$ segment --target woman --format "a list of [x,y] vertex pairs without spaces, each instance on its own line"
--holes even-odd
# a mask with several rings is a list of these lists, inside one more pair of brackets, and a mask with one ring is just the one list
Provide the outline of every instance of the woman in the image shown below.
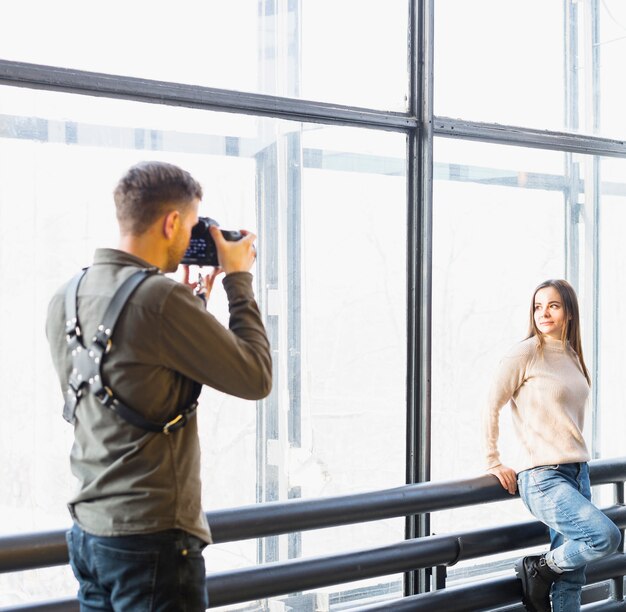
[[[575,612],[580,610],[580,598],[586,564],[615,552],[620,542],[620,530],[591,502],[588,463],[590,457],[582,434],[585,408],[589,392],[590,378],[583,359],[577,298],[572,286],[566,280],[548,280],[536,287],[531,303],[529,333],[527,339],[513,347],[501,361],[484,413],[484,431],[488,472],[496,476],[504,488],[513,495],[519,486],[520,496],[531,513],[550,528],[551,548],[545,555],[524,557],[516,563],[516,572],[522,583],[523,601],[528,611],[550,612],[550,590],[554,612]],[[500,410],[510,401],[515,431],[523,449],[523,462],[518,472],[501,463],[498,448]]]

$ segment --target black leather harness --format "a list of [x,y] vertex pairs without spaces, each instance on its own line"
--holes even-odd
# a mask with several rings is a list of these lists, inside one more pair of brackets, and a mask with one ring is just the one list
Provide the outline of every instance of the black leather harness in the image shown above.
[[141,283],[159,271],[155,268],[141,269],[131,275],[117,290],[107,308],[90,345],[87,348],[83,342],[77,311],[78,293],[79,286],[89,268],[85,268],[69,282],[65,296],[66,328],[66,339],[68,347],[71,352],[72,370],[69,378],[63,414],[64,419],[74,425],[76,409],[81,399],[88,393],[94,395],[104,407],[108,408],[133,425],[148,431],[167,434],[185,426],[190,418],[194,416],[198,405],[197,399],[202,386],[194,382],[194,399],[188,407],[179,411],[164,423],[157,423],[147,420],[144,416],[121,401],[104,382],[102,376],[102,364],[112,345],[112,337],[119,317],[131,296]]

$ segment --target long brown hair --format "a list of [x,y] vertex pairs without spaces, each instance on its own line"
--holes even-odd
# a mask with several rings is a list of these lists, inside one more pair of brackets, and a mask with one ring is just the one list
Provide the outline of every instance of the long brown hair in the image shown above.
[[544,342],[543,335],[537,327],[535,321],[534,315],[535,309],[535,299],[538,291],[545,288],[552,287],[559,293],[564,310],[565,319],[564,324],[562,329],[561,340],[564,346],[568,342],[577,355],[579,360],[580,365],[587,382],[591,384],[590,376],[584,361],[582,349],[578,302],[576,294],[570,283],[562,279],[551,279],[543,282],[534,290],[531,302],[529,328],[527,339],[536,336],[542,349]]

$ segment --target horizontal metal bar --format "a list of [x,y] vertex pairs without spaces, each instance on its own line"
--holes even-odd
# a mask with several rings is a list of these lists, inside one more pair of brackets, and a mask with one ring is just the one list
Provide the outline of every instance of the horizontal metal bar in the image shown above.
[[[161,81],[4,60],[0,60],[0,82],[7,85],[87,95],[235,113],[249,114],[307,122],[349,125],[397,131],[407,131],[418,127],[418,120],[408,114],[298,99]],[[443,117],[434,117],[433,130],[435,136],[460,138],[487,142],[616,157],[626,157],[626,141],[596,136],[470,121]]]
[[225,511],[213,511],[206,513],[215,542],[225,542],[306,530],[372,521],[477,504],[493,502],[507,499],[511,496],[498,484],[494,477],[487,475],[466,480],[408,485],[379,491],[325,498],[296,500],[281,502],[271,502],[260,505],[243,506]]
[[[435,610],[439,612],[476,612],[482,610],[489,610],[521,602],[521,583],[513,575],[494,579],[479,581],[466,585],[451,587],[436,591],[395,600],[390,600],[377,604],[350,608],[348,612],[376,612],[390,609],[396,612],[431,612]],[[616,553],[586,567],[586,583],[591,584],[607,580],[616,575],[626,575],[626,555]],[[602,610],[609,609],[622,610],[622,607],[613,608],[605,607],[611,602],[603,602]],[[591,610],[591,607],[583,607],[583,611]]]
[[0,608],[0,612],[80,612],[80,605],[77,599],[72,599],[67,598],[63,599],[50,601],[43,603],[18,605],[20,606],[4,607]]
[[396,612],[404,612],[414,610],[423,610],[443,612],[450,610],[473,612],[521,602],[521,592],[519,580],[511,577],[504,577],[496,579],[481,581],[479,589],[476,584],[466,587],[449,587],[428,595],[437,594],[442,596],[435,602],[431,599],[426,601],[420,596],[413,596],[402,599],[391,600],[379,606],[371,605],[350,609],[350,612],[366,612],[392,609]]
[[146,79],[4,60],[0,60],[0,82],[6,85],[86,95],[234,113],[250,114],[304,122],[326,123],[366,127],[386,130],[403,131],[417,128],[417,120],[406,113],[394,112],[252,93]]
[[435,117],[433,124],[433,131],[435,136],[466,139],[490,143],[530,147],[584,154],[626,158],[626,141],[566,132],[543,130],[506,125],[492,124],[440,117]]
[[[225,510],[211,511],[206,514],[215,542],[233,541],[306,530],[358,523],[442,510],[511,499],[510,495],[498,483],[494,476],[485,475],[476,478],[441,482],[430,482],[365,493],[308,500],[294,500],[253,505]],[[590,478],[593,485],[605,484],[624,480],[626,476],[626,457],[590,462]]]
[[[0,60],[0,82],[6,85],[79,94],[226,112],[250,114],[306,122],[348,125],[396,131],[406,131],[418,128],[418,119],[408,114],[313,101],[161,81],[4,60]],[[487,142],[616,157],[626,157],[626,141],[596,136],[470,121],[436,116],[433,122],[433,135]]]
[[[391,574],[439,565],[453,564],[460,561],[537,545],[549,541],[548,527],[538,521],[522,523],[461,533],[426,537],[381,547],[327,556],[301,559],[211,574],[206,577],[211,604],[217,606],[237,603]],[[619,506],[603,510],[620,528],[626,526],[626,507]]]
[[[299,531],[371,521],[462,506],[508,499],[510,495],[495,481],[495,477],[486,475],[473,479],[443,483],[428,483],[404,486],[386,490],[357,494],[309,500],[291,500],[283,502],[273,502],[210,512],[206,513],[215,543],[248,539]],[[0,538],[0,572],[15,571],[68,563],[64,531],[37,533]]]
[[[379,604],[350,608],[348,612],[373,612],[392,609],[396,612],[424,611],[429,612],[433,610],[440,612],[475,612],[492,609],[496,606],[503,606],[518,603],[521,598],[520,583],[515,577],[503,577],[495,579],[481,581],[473,584],[447,588],[440,591],[399,599],[386,601]],[[616,554],[589,565],[586,574],[586,584],[592,584],[606,580],[618,573],[626,573],[626,555]],[[78,600],[64,599],[38,604],[28,604],[17,606],[0,608],[0,612],[79,612]],[[604,601],[582,606],[582,612],[591,612],[598,610],[617,612],[626,610],[626,602]]]
[[[448,565],[464,560],[541,544],[548,541],[548,528],[538,520],[522,523],[461,533],[426,537],[377,548],[350,552],[328,556],[300,559],[211,574],[206,579],[207,588],[212,606],[228,605],[369,578],[438,565]],[[621,528],[626,527],[626,507],[618,506],[604,509],[605,514]],[[62,602],[54,602],[55,606],[66,602],[69,610],[72,600]],[[0,612],[12,612],[20,608],[6,608]],[[35,611],[41,608],[29,607],[20,609]]]
[[0,537],[0,572],[12,572],[66,564],[69,560],[66,539],[64,530],[54,531],[11,536]]
[[581,606],[581,612],[626,612],[626,601],[622,601],[604,600],[606,601],[595,602],[591,604]]
[[595,486],[605,484],[610,484],[618,482],[622,482],[626,480],[626,457],[613,458],[590,461],[589,466],[591,483]]
[[[215,543],[234,541],[279,534],[365,522],[505,500],[512,498],[497,482],[494,476],[487,475],[476,478],[444,482],[430,482],[365,493],[307,500],[296,499],[283,502],[274,502],[206,512]],[[0,538],[0,573],[66,564],[68,560],[64,530]],[[626,476],[626,457],[614,459],[590,461],[590,475],[592,484],[597,485],[622,481]]]

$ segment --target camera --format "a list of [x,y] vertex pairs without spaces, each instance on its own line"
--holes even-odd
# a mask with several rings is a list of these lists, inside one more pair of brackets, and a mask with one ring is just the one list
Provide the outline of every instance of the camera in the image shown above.
[[[214,241],[209,231],[211,225],[219,226],[218,222],[208,217],[199,217],[198,223],[192,228],[190,243],[181,261],[182,264],[196,265],[201,266],[218,266],[219,264],[216,246]],[[239,241],[243,236],[241,232],[234,230],[220,230],[225,240],[230,241]]]

